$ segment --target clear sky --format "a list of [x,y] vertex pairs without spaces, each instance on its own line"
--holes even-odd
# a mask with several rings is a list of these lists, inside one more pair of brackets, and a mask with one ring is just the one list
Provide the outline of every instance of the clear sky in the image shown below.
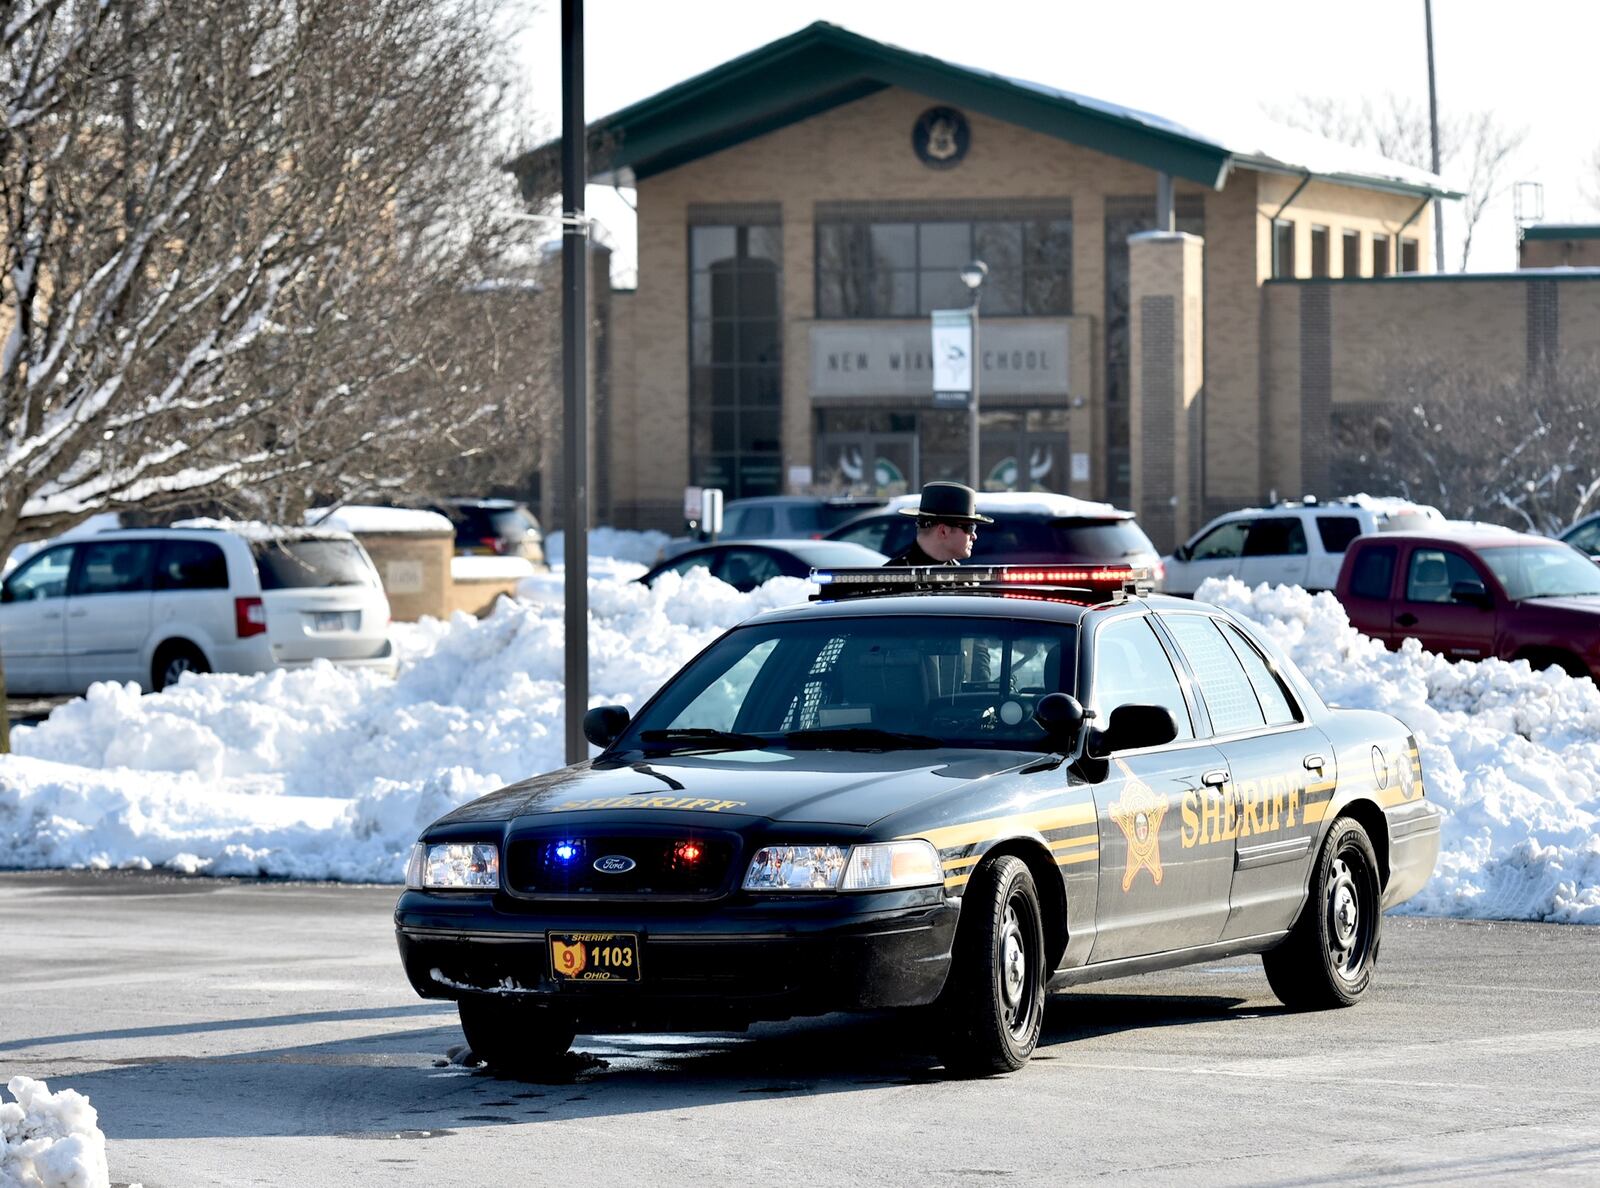
[[[1427,103],[1423,0],[1094,0],[987,0],[965,4],[936,0],[586,0],[586,110],[591,121],[820,19],[906,48],[1152,111],[1197,126],[1226,127],[1230,116],[1314,94],[1359,100],[1392,91]],[[1588,0],[1434,0],[1435,54],[1441,115],[1489,108],[1504,124],[1529,130],[1507,179],[1542,182],[1546,221],[1600,221],[1600,210],[1583,190],[1600,190],[1594,156],[1600,145],[1600,2]],[[520,22],[518,55],[535,121],[546,136],[559,134],[560,21],[558,0],[549,0]],[[1469,266],[1476,271],[1515,267],[1513,208],[1508,194],[1484,213]],[[624,269],[632,269],[633,231],[627,207],[616,195],[591,186],[589,208],[605,225]],[[1457,267],[1460,216],[1446,203],[1447,263]]]

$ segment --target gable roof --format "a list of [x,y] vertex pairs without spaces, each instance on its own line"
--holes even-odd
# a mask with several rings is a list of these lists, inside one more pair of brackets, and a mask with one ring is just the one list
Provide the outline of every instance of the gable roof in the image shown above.
[[[1049,86],[957,64],[864,37],[832,24],[820,21],[590,124],[589,147],[595,179],[628,185],[891,87],[899,87],[1219,190],[1233,166],[1305,175],[1346,184],[1420,195],[1460,197],[1433,174],[1309,134],[1259,121],[1255,128],[1218,135],[1195,130],[1164,117]],[[518,157],[506,166],[529,185],[536,170],[551,161],[559,146],[556,142]]]

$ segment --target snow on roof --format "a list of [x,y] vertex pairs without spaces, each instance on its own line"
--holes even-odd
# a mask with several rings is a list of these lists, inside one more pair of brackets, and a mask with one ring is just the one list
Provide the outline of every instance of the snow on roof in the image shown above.
[[[1104,518],[1108,517],[1131,518],[1133,513],[1119,509],[1108,503],[1088,501],[1050,492],[979,492],[976,497],[976,508],[981,513],[1033,514],[1065,518],[1073,517]],[[892,510],[915,508],[920,505],[920,494],[908,494],[892,498],[887,506]]]
[[230,532],[251,541],[264,541],[290,539],[347,539],[350,533],[336,528],[273,524],[264,522],[203,517],[173,521],[168,527],[176,529],[192,529]]
[[454,533],[454,526],[447,517],[431,511],[368,505],[343,505],[334,509],[314,508],[305,513],[307,525],[337,529],[357,534],[383,534]]

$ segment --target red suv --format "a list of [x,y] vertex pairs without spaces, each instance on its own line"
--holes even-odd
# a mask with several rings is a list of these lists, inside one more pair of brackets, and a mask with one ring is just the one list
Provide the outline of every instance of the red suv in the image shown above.
[[1335,589],[1354,627],[1396,649],[1405,638],[1417,638],[1426,649],[1454,659],[1527,659],[1536,670],[1555,665],[1576,676],[1588,675],[1600,682],[1600,566],[1565,544],[1541,536],[1485,528],[1427,532],[1395,532],[1358,537],[1347,550]]

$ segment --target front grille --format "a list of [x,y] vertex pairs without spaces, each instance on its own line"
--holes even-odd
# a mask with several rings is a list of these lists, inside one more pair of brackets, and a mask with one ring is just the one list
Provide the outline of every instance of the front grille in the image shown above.
[[737,835],[679,833],[666,835],[578,834],[510,839],[506,859],[506,886],[513,895],[548,897],[651,897],[708,898],[724,893],[738,848]]

